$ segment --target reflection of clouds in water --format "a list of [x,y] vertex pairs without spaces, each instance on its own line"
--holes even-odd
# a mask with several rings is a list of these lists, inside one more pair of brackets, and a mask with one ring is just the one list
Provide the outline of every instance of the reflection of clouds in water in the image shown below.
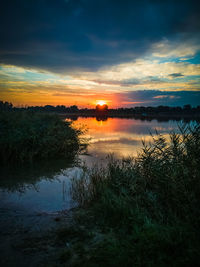
[[99,143],[105,143],[109,142],[111,144],[119,144],[117,143],[126,144],[136,144],[142,141],[140,140],[142,139],[138,140],[133,138],[101,138],[97,139],[92,140],[91,144],[92,142],[92,144]]
[[[83,172],[82,168],[74,167],[69,168],[65,168],[61,169],[59,173],[57,172],[50,180],[48,177],[44,177],[37,181],[34,187],[31,183],[29,187],[28,181],[20,181],[21,185],[19,189],[14,183],[13,191],[9,186],[9,190],[5,190],[5,186],[0,188],[0,192],[1,198],[0,208],[5,205],[9,206],[13,204],[15,205],[16,209],[22,208],[26,210],[31,210],[37,212],[54,212],[64,210],[68,210],[72,208],[77,206],[77,203],[72,200],[71,193],[71,179],[80,179]],[[22,195],[21,188],[24,184],[25,189]]]
[[[126,136],[119,138],[121,137],[111,137],[92,139],[90,143],[91,144],[95,145],[97,143],[112,143],[116,144],[117,143],[121,144],[125,143],[130,144],[138,144],[138,143],[142,144],[142,140],[144,139],[148,141],[150,141],[152,139],[151,135],[139,135],[141,136],[135,135],[124,135]],[[165,136],[164,133],[163,136]]]
[[56,177],[60,180],[63,180],[64,177],[64,179],[68,178],[67,180],[70,184],[70,180],[74,178],[79,179],[81,178],[84,173],[82,168],[78,167],[74,167],[72,168],[68,168],[64,170],[62,170],[61,174],[60,174]]
[[[113,139],[107,140],[105,139],[97,141],[96,142],[91,144],[89,148],[89,153],[93,156],[97,158],[97,164],[100,157],[102,160],[105,159],[106,155],[109,154],[114,154],[116,158],[125,157],[129,157],[129,156],[133,157],[137,156],[140,151],[141,153],[142,145],[142,141],[143,141],[147,144],[151,143],[152,141],[152,136],[148,135],[140,136],[136,137]],[[163,134],[161,135],[167,139],[165,140],[169,140],[169,135],[167,134]]]
[[62,201],[62,210],[68,210],[77,206],[78,204],[72,199],[71,192],[72,180],[75,179],[79,180],[84,174],[83,169],[79,167],[71,167],[73,168],[69,168],[62,170],[60,174],[56,176],[57,180],[61,183],[62,191],[61,189]]
[[72,161],[66,160],[67,159],[59,160],[54,160],[44,160],[28,164],[19,165],[11,165],[9,166],[5,165],[1,166],[0,171],[0,188],[6,191],[17,191],[22,193],[28,190],[32,189],[38,191],[39,189],[39,185],[41,181],[53,181],[60,174],[62,170],[72,165]]
[[136,141],[125,139],[123,141],[119,142],[113,141],[115,142],[98,142],[92,145],[91,144],[90,151],[91,154],[96,156],[97,157],[105,158],[107,154],[112,153],[117,157],[122,157],[120,156],[126,157],[131,156],[135,156],[137,155],[137,151],[140,147],[141,149],[141,143],[138,141]]
[[94,138],[89,142],[93,144],[95,143],[102,142],[115,142],[120,140],[120,138],[118,137],[109,137],[107,138]]
[[73,124],[80,126],[82,122],[88,129],[87,135],[90,139],[90,145],[88,148],[88,153],[93,155],[95,157],[105,157],[109,153],[114,153],[118,157],[123,156],[125,157],[130,155],[133,156],[137,156],[137,152],[139,151],[142,146],[142,140],[148,143],[152,140],[150,133],[154,135],[157,132],[165,135],[173,130],[178,129],[177,122],[173,121],[163,122],[159,122],[156,120],[148,121],[144,121],[132,119],[110,118],[109,117],[107,121],[100,123],[95,120],[95,118],[80,118]]
[[102,135],[109,134],[114,134],[112,133],[118,134],[123,132],[124,133],[146,134],[150,134],[148,132],[153,130],[157,127],[159,127],[161,131],[170,131],[168,130],[177,128],[177,122],[173,121],[163,122],[159,122],[156,120],[148,121],[144,121],[132,119],[110,118],[105,122],[101,124],[94,119],[96,118],[78,118],[78,120],[73,123],[75,126],[86,125],[86,128],[88,128],[88,134],[92,136],[94,136],[99,133],[104,134]]
[[157,128],[156,126],[154,130],[158,131],[158,133],[162,133],[167,131],[171,132],[176,129],[174,127],[170,127],[170,126],[166,128],[166,127],[157,126]]
[[152,121],[152,123],[151,124],[143,122],[145,123],[142,125],[140,124],[136,125],[132,125],[132,124],[128,126],[124,130],[129,133],[132,133],[142,135],[148,135],[152,132],[155,132],[155,129],[158,129],[160,133],[164,133],[169,132],[174,129],[178,129],[177,124],[178,123],[170,121],[166,123],[159,123],[156,121]]
[[[0,172],[0,177],[1,199],[0,206],[10,203],[15,203],[16,208],[19,207],[23,207],[28,210],[43,211],[50,211],[67,210],[77,205],[72,199],[70,191],[72,179],[80,179],[84,174],[82,169],[78,167],[72,167],[72,163],[64,161],[60,162],[53,161],[48,161],[22,168],[4,169],[2,168]],[[91,137],[90,145],[88,148],[88,155],[81,155],[80,159],[84,161],[89,168],[94,164],[98,163],[103,165],[107,162],[105,158],[109,153],[114,154],[118,158],[132,156],[136,156],[142,146],[142,140],[148,143],[152,138],[149,133],[155,134],[155,129],[160,133],[164,134],[164,136],[168,136],[167,133],[177,128],[177,123],[171,121],[167,122],[147,121],[142,121],[131,119],[123,119],[113,118],[101,123],[97,122],[95,118],[79,118],[76,122],[72,123],[77,127],[84,123],[88,129],[87,136]],[[17,193],[23,188],[24,190],[23,194]],[[2,192],[3,187],[6,192]]]

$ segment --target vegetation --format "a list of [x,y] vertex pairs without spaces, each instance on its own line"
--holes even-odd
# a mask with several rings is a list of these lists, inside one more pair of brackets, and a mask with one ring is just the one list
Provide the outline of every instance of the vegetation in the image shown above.
[[0,111],[7,111],[12,110],[13,107],[12,103],[0,101]]
[[128,159],[116,160],[111,157],[107,167],[97,167],[87,171],[83,177],[73,183],[73,194],[75,199],[79,201],[82,208],[77,212],[75,220],[77,225],[72,228],[62,229],[59,234],[67,245],[60,257],[60,262],[73,266],[197,266],[200,258],[200,234],[199,230],[200,220],[200,168],[200,125],[193,127],[184,127],[180,129],[180,134],[170,133],[170,142],[161,135],[154,136],[151,144],[144,144],[143,149],[136,159]]
[[76,154],[79,149],[80,149],[81,145],[79,137],[82,131],[73,129],[70,122],[61,120],[58,116],[24,111],[12,111],[8,112],[0,112],[0,161],[5,163],[9,162],[30,162],[37,159],[55,158],[70,157]]
[[161,116],[178,117],[182,117],[186,116],[193,117],[200,117],[200,106],[194,107],[190,107],[192,106],[188,104],[181,107],[177,106],[173,107],[165,106],[148,107],[142,106],[127,108],[108,109],[108,105],[97,105],[95,109],[87,109],[89,108],[80,109],[75,105],[67,107],[63,105],[51,106],[53,105],[36,106],[13,107],[12,103],[0,101],[0,111],[6,111],[10,110],[25,111],[44,112],[46,113],[48,112],[55,113],[79,115],[90,116],[96,116],[101,115],[103,110],[107,116],[140,116],[144,117],[148,116],[153,117]]
[[96,104],[96,112],[107,112],[108,109],[108,105],[107,104],[103,104],[103,105],[98,104],[97,106]]

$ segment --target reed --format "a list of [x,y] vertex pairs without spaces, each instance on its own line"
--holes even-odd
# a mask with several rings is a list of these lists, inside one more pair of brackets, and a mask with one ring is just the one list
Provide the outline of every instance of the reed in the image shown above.
[[159,134],[152,136],[152,141],[149,145],[144,142],[142,152],[134,159],[125,159],[117,160],[111,157],[106,168],[96,167],[86,172],[82,179],[74,180],[73,189],[73,195],[83,208],[81,215],[77,217],[80,223],[90,227],[87,231],[98,228],[98,232],[104,236],[98,242],[94,243],[86,253],[79,260],[79,264],[83,266],[186,266],[197,266],[200,258],[200,236],[199,232],[200,218],[200,168],[200,125],[192,127],[188,126],[181,127],[179,134],[171,133],[167,139]]
[[0,160],[5,163],[16,162],[31,162],[38,159],[57,158],[70,157],[79,151],[81,144],[79,137],[82,131],[72,128],[70,122],[61,120],[57,115],[36,113],[37,112],[17,111],[12,111],[10,112],[0,112]]

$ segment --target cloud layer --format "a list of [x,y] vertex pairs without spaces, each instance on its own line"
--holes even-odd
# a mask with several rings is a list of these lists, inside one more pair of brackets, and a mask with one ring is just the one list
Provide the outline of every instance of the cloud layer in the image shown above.
[[56,0],[14,0],[10,1],[2,0],[0,8],[0,34],[1,38],[0,47],[0,99],[9,100],[17,104],[77,104],[90,107],[95,104],[95,99],[106,99],[111,106],[150,104],[154,105],[163,103],[171,105],[192,103],[197,104],[199,100],[200,80],[200,23],[199,19],[200,5],[196,0],[165,0],[161,1],[153,0],[143,0],[139,1],[127,0]]
[[[194,55],[194,50],[198,48],[199,32],[199,21],[198,17],[200,9],[200,5],[197,1],[189,0],[191,1],[167,0],[159,1],[153,0],[149,1],[145,0],[137,1],[128,0],[124,1],[106,0],[60,0],[56,1],[50,0],[14,0],[1,2],[1,11],[0,22],[2,26],[0,31],[1,39],[0,48],[1,52],[0,57],[1,63],[8,64],[40,68],[57,72],[63,72],[71,70],[82,69],[96,70],[100,67],[113,65],[132,60],[142,56],[153,48],[155,56],[177,56],[184,57],[185,54]],[[187,49],[183,44],[189,43]],[[172,45],[167,40],[172,41]]]

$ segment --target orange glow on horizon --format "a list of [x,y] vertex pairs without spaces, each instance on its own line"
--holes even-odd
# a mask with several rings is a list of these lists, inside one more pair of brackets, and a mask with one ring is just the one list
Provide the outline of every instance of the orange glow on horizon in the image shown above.
[[97,102],[97,106],[98,105],[102,106],[108,104],[103,100],[97,100],[96,104]]
[[71,93],[55,93],[51,91],[47,90],[41,90],[37,89],[40,91],[35,90],[30,92],[26,91],[15,92],[14,90],[9,93],[5,92],[0,92],[0,100],[5,101],[11,102],[15,106],[37,106],[54,105],[52,106],[61,105],[68,106],[77,105],[80,109],[85,108],[94,109],[97,104],[103,105],[106,104],[111,108],[115,108],[119,107],[119,103],[121,104],[122,102],[120,98],[121,97],[114,93],[107,93],[106,98],[100,98],[103,96],[97,92],[91,92],[94,94],[80,94],[76,93],[75,95]]

